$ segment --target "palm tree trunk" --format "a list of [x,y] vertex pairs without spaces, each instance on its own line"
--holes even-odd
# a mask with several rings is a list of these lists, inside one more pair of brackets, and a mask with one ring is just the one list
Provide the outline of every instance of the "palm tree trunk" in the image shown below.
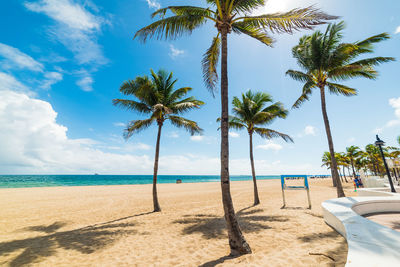
[[254,192],[254,206],[255,206],[261,203],[260,202],[258,192],[257,183],[256,179],[254,163],[253,154],[253,146],[252,133],[249,133],[249,137],[250,157],[251,167],[253,180]]
[[242,233],[236,217],[231,196],[230,189],[229,166],[229,151],[228,128],[228,79],[227,58],[228,54],[227,47],[227,39],[228,29],[227,26],[220,28],[222,41],[221,52],[221,183],[222,199],[224,211],[224,216],[226,221],[231,255],[239,255],[251,253],[251,249],[244,237]]
[[321,105],[322,111],[325,127],[329,148],[331,159],[331,168],[332,178],[334,182],[334,184],[336,180],[337,195],[340,199],[340,197],[345,197],[341,182],[339,178],[337,167],[337,163],[336,161],[333,142],[330,128],[329,121],[326,110],[326,106],[325,95],[324,86],[320,86],[321,101]]
[[343,166],[343,172],[344,178],[346,183],[348,183],[348,182],[345,172],[345,166]]
[[343,177],[340,170],[340,167],[338,167],[338,171],[341,182],[343,182]]
[[356,177],[356,173],[355,172],[353,159],[351,159],[351,162],[353,174],[354,179]]
[[158,200],[157,191],[157,181],[158,165],[159,157],[160,141],[162,125],[162,122],[158,122],[158,133],[157,137],[156,148],[154,164],[153,183],[153,198],[154,212],[160,212],[161,210]]

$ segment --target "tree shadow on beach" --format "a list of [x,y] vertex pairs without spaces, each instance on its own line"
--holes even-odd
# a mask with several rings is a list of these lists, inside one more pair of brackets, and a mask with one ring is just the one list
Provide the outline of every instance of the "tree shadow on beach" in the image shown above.
[[[316,249],[309,252],[309,255],[315,257],[323,257],[329,261],[328,266],[344,266],[346,262],[348,249],[347,246],[347,242],[344,237],[342,240],[332,242],[329,250],[325,251],[326,250]],[[330,239],[342,236],[333,229],[331,231],[309,234],[297,238],[303,242],[308,243],[318,240],[325,239]]]
[[46,235],[38,236],[24,239],[0,242],[0,256],[6,256],[12,253],[21,251],[20,254],[7,263],[10,267],[26,265],[39,262],[50,256],[56,254],[58,249],[74,250],[84,254],[90,254],[96,251],[107,247],[113,244],[120,237],[125,235],[138,233],[132,228],[136,225],[133,223],[104,223],[96,225],[92,225],[72,230],[62,231],[58,231],[68,223],[62,222],[56,222],[50,225],[42,225],[23,228],[21,231],[39,232]]
[[[218,238],[222,238],[226,237],[226,223],[224,218],[219,216],[208,214],[197,214],[195,215],[186,215],[182,217],[186,217],[185,218],[174,221],[174,223],[181,224],[185,224],[189,225],[183,229],[183,234],[186,235],[196,233],[201,233],[204,238],[209,239]],[[257,232],[266,229],[272,229],[266,222],[284,222],[289,220],[286,216],[274,216],[256,215],[264,210],[262,209],[247,210],[253,207],[253,206],[243,209],[236,213],[239,223],[243,232],[247,233],[252,232]]]

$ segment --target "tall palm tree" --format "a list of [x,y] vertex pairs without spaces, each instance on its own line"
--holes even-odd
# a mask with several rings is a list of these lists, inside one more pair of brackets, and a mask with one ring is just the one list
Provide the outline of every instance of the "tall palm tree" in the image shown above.
[[[290,33],[302,29],[311,29],[315,26],[325,23],[325,21],[337,18],[312,7],[294,9],[288,12],[250,16],[251,12],[265,5],[266,0],[204,0],[208,7],[186,6],[171,6],[157,10],[152,14],[153,18],[159,15],[160,19],[136,32],[135,37],[140,39],[144,42],[149,38],[155,37],[159,39],[175,39],[185,34],[190,34],[196,29],[208,22],[214,24],[217,30],[217,34],[213,39],[210,47],[205,53],[202,61],[203,75],[207,88],[214,93],[218,80],[217,69],[220,53],[221,55],[221,89],[221,184],[222,198],[231,254],[236,255],[251,253],[250,247],[243,236],[236,218],[230,192],[229,165],[228,116],[228,55],[228,34],[233,32],[237,34],[244,34],[256,39],[266,45],[271,46],[274,40],[266,32],[277,33]],[[168,10],[171,15],[167,15]]]
[[124,136],[127,140],[135,133],[139,132],[149,127],[154,123],[157,123],[158,127],[154,164],[153,183],[153,198],[154,212],[161,212],[157,194],[157,179],[160,143],[161,131],[165,121],[169,120],[172,125],[179,128],[183,128],[192,134],[200,134],[202,130],[195,121],[178,116],[193,109],[198,108],[205,103],[192,97],[186,97],[187,93],[193,89],[189,87],[183,87],[174,91],[174,86],[178,80],[173,80],[173,72],[168,74],[165,70],[160,70],[156,73],[151,69],[151,76],[140,76],[133,80],[125,81],[120,88],[120,92],[127,96],[133,96],[137,100],[125,99],[114,99],[112,104],[130,110],[150,116],[146,119],[140,120],[134,120],[130,122],[124,132]]
[[346,147],[347,156],[350,160],[350,163],[352,167],[353,175],[354,179],[356,177],[355,166],[356,161],[359,156],[362,155],[362,152],[358,146],[349,146],[351,147]]
[[338,197],[344,197],[345,195],[341,184],[338,175],[333,142],[326,107],[325,87],[330,93],[348,96],[357,95],[357,90],[335,82],[352,78],[362,77],[370,79],[375,79],[379,73],[373,67],[381,63],[395,60],[391,57],[376,57],[363,59],[355,61],[357,57],[363,54],[373,52],[373,45],[379,42],[390,38],[388,34],[384,33],[372,36],[362,41],[351,43],[340,43],[345,23],[341,22],[337,24],[330,24],[324,33],[317,31],[310,35],[300,38],[299,44],[292,48],[292,52],[293,56],[304,71],[288,70],[285,74],[298,81],[304,82],[302,93],[292,107],[297,108],[308,99],[312,92],[312,89],[317,88],[320,92],[322,113],[333,167],[331,169],[332,177],[337,183],[337,193]]
[[235,129],[246,129],[249,135],[249,148],[251,168],[253,180],[254,194],[254,205],[258,205],[260,202],[259,198],[254,164],[253,149],[253,134],[256,133],[262,137],[262,138],[269,139],[280,137],[287,142],[289,141],[293,142],[292,138],[287,135],[268,128],[262,127],[263,126],[271,124],[276,118],[286,118],[288,111],[284,108],[282,103],[278,102],[269,105],[267,104],[273,102],[272,98],[269,94],[260,92],[254,93],[250,90],[243,94],[242,93],[241,101],[238,97],[234,97],[232,102],[233,106],[233,114],[235,115],[229,117],[229,127]]

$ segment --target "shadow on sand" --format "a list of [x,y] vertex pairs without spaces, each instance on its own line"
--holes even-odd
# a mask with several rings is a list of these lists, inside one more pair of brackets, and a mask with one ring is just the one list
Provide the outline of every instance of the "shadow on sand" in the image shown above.
[[38,236],[24,239],[0,242],[0,256],[6,256],[14,252],[21,251],[21,253],[9,262],[6,263],[12,267],[25,265],[40,262],[45,258],[53,255],[57,253],[57,249],[74,250],[84,254],[90,254],[98,250],[108,247],[124,235],[139,233],[132,228],[136,225],[133,223],[115,223],[123,220],[153,213],[149,212],[126,217],[102,223],[91,225],[73,230],[59,231],[62,227],[67,226],[67,222],[56,222],[50,225],[43,225],[27,227],[17,231],[32,232],[39,232],[45,235]]
[[[225,238],[226,236],[225,229],[226,231],[226,226],[225,219],[219,216],[207,214],[197,214],[193,215],[185,215],[183,219],[177,220],[173,223],[184,224],[188,224],[183,230],[183,234],[201,233],[203,237],[208,239],[219,238]],[[289,219],[285,216],[274,216],[256,215],[264,210],[262,209],[258,209],[248,210],[254,206],[250,206],[241,210],[236,213],[238,221],[241,227],[242,231],[246,233],[253,232],[257,232],[264,229],[270,229],[272,228],[268,225],[264,223],[268,222],[284,222]]]

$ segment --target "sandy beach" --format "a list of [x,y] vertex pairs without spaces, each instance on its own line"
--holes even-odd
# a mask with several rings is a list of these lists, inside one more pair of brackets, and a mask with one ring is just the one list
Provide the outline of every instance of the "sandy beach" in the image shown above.
[[[232,259],[225,257],[229,252],[222,209],[220,187],[219,183],[167,184],[158,185],[162,213],[152,213],[151,185],[97,186],[0,189],[0,266],[34,265],[39,266],[297,266],[343,266],[346,260],[347,248],[346,240],[323,222],[320,202],[336,197],[336,190],[331,185],[331,179],[317,179],[310,182],[312,206],[311,210],[306,209],[307,200],[305,191],[288,191],[286,195],[288,208],[281,210],[282,200],[279,180],[258,180],[261,204],[253,208],[252,181],[232,182],[232,195],[241,226],[247,240],[253,250],[253,254]],[[344,184],[345,192],[348,196],[354,195],[352,184]]]

